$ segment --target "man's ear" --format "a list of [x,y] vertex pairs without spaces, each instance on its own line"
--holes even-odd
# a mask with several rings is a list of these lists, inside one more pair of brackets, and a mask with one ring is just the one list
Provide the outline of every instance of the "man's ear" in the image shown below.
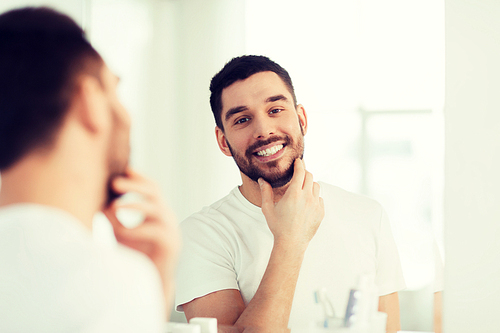
[[304,107],[300,104],[298,104],[296,108],[300,124],[301,124],[303,130],[303,134],[304,136],[307,132],[307,126],[308,124],[307,119],[307,115]]
[[215,127],[215,131],[217,142],[221,151],[227,156],[232,156],[231,152],[228,145],[224,132],[224,131],[217,126]]
[[106,101],[103,89],[99,81],[95,77],[88,75],[81,75],[78,79],[75,93],[72,100],[72,107],[74,115],[79,123],[86,129],[92,133],[97,133],[107,124]]

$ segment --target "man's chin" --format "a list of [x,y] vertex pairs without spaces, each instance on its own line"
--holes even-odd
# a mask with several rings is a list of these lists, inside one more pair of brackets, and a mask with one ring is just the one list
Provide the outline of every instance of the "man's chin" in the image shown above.
[[277,179],[270,179],[262,178],[265,180],[270,184],[273,189],[276,189],[281,188],[289,184],[293,176],[293,173],[292,176],[288,177],[284,177]]
[[267,174],[262,173],[259,175],[255,177],[250,177],[255,181],[256,181],[260,178],[262,178],[271,185],[272,188],[280,188],[285,186],[288,185],[293,177],[294,169],[292,164],[286,171],[282,172],[279,174],[273,173],[275,174]]
[[289,184],[291,182],[287,181],[289,182],[278,182],[270,183],[271,187],[274,189],[279,189],[283,188]]

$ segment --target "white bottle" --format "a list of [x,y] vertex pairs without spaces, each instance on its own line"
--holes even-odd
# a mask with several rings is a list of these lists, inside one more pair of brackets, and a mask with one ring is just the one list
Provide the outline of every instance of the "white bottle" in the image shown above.
[[171,327],[171,332],[174,333],[201,333],[201,329],[200,325],[191,324],[183,323],[177,323]]
[[199,325],[201,329],[201,333],[217,333],[217,320],[218,319],[214,318],[194,317],[196,318],[192,318],[189,322],[191,324],[195,324]]

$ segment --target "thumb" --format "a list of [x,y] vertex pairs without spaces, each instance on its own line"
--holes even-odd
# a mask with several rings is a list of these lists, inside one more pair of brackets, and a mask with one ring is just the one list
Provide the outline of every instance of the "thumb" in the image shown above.
[[116,216],[116,208],[113,206],[109,207],[106,207],[108,208],[102,210],[102,212],[106,217],[110,223],[113,229],[115,236],[116,237],[127,229],[118,219]]
[[274,193],[273,193],[271,185],[261,178],[259,178],[258,181],[260,187],[262,202],[261,209],[262,207],[263,212],[268,210],[272,208],[274,205]]

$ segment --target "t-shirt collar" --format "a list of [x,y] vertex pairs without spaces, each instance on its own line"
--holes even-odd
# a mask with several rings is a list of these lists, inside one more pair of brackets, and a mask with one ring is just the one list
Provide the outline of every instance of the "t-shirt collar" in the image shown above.
[[261,208],[253,204],[247,199],[244,196],[241,192],[240,188],[239,187],[241,186],[236,186],[232,191],[233,193],[241,204],[245,206],[245,208],[246,208],[255,213],[262,214],[262,212]]

